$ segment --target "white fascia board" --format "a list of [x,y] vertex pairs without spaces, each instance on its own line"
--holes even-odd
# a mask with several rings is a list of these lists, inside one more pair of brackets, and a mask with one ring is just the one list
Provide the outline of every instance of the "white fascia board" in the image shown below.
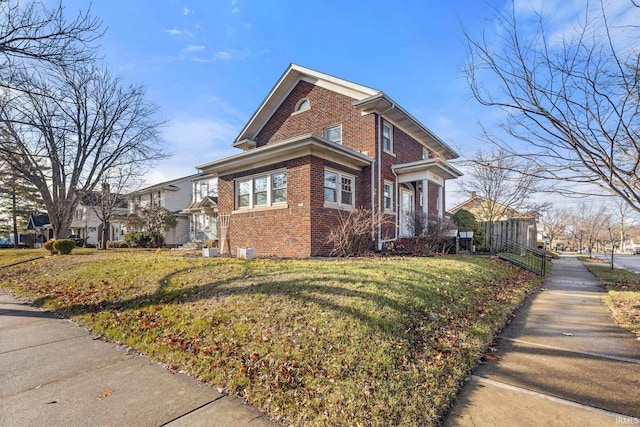
[[373,159],[361,153],[330,142],[315,134],[309,134],[271,144],[232,156],[197,166],[201,170],[205,173],[213,173],[219,176],[253,169],[309,155],[324,158],[346,166],[359,169],[372,163]]
[[342,79],[295,64],[290,65],[267,95],[251,118],[236,138],[234,144],[245,139],[253,140],[259,133],[272,115],[301,80],[350,97],[357,100],[365,99],[381,92],[380,91]]

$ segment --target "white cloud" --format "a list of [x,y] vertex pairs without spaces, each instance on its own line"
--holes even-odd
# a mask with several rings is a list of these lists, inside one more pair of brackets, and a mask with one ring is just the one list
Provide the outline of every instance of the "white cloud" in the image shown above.
[[166,150],[171,153],[172,157],[161,162],[145,176],[145,186],[167,181],[197,173],[196,166],[210,161],[216,160],[239,153],[238,149],[232,148],[232,144],[241,129],[229,121],[206,117],[177,117],[171,120],[163,132],[163,139],[165,140]]
[[206,47],[203,45],[189,45],[183,50],[186,52],[192,52],[205,50]]
[[165,32],[172,36],[177,36],[182,34],[183,33],[179,30],[175,29],[171,29],[169,30],[165,30]]
[[229,60],[233,57],[231,53],[226,51],[220,51],[216,53],[215,58],[219,60]]
[[183,16],[186,16],[194,12],[190,9],[186,7],[184,8],[183,9]]

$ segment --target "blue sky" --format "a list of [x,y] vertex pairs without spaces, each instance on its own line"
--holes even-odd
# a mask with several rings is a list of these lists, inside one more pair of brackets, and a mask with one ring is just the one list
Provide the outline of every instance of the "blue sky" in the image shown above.
[[[452,0],[448,1],[416,0],[382,1],[246,0],[183,1],[179,0],[97,0],[91,6],[92,14],[102,19],[108,31],[102,41],[102,54],[111,69],[128,81],[146,86],[150,100],[159,105],[159,117],[168,121],[163,131],[166,148],[174,157],[161,163],[148,174],[147,185],[195,173],[195,165],[238,153],[230,145],[289,64],[294,63],[384,91],[461,154],[473,154],[479,147],[477,121],[492,123],[497,112],[485,109],[472,99],[460,67],[465,63],[465,53],[461,22],[473,33],[479,33],[483,27],[491,28],[492,7],[504,8],[504,0]],[[83,0],[66,0],[65,4],[69,15],[92,4]],[[567,8],[583,2],[544,1],[549,8]],[[448,185],[448,206],[460,200],[456,185]],[[533,1],[517,0],[524,7]]]

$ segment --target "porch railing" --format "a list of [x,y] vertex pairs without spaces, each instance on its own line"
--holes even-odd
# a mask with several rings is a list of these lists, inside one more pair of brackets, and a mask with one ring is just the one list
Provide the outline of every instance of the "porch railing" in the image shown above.
[[520,267],[533,272],[541,276],[545,275],[549,266],[546,253],[520,244],[508,239],[504,239],[494,235],[491,243],[492,249],[492,253],[502,259]]

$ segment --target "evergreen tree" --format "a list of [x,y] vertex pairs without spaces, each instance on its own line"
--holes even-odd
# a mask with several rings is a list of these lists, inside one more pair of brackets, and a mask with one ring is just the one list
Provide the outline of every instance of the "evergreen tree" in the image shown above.
[[29,216],[35,212],[42,211],[43,202],[38,190],[18,173],[14,170],[6,163],[0,163],[0,218],[2,218],[2,222],[0,222],[0,232],[4,233],[13,234],[14,247],[17,247],[19,242],[18,233],[25,230],[28,222]]

